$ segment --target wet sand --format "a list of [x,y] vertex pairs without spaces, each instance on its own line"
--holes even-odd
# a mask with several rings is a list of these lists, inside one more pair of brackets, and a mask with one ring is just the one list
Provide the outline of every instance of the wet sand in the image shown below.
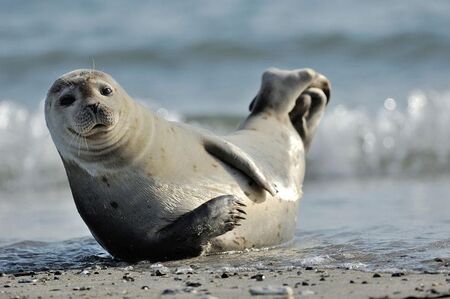
[[147,267],[114,267],[96,266],[81,270],[75,270],[32,272],[24,272],[1,274],[0,281],[0,298],[145,298],[296,298],[300,297],[315,298],[450,298],[450,273],[372,273],[341,269],[331,269],[299,268],[285,271],[269,270],[232,273],[228,272],[209,272],[206,268],[186,266],[177,268],[155,267],[147,265]]

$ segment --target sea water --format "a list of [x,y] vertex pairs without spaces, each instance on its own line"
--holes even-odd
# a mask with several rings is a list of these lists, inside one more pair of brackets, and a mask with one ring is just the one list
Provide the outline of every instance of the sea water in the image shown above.
[[279,248],[195,259],[188,263],[203,263],[217,269],[253,269],[310,266],[351,268],[372,271],[450,271],[445,261],[450,258],[450,143],[449,139],[450,107],[450,3],[438,1],[409,1],[407,5],[385,1],[371,2],[355,1],[222,2],[196,1],[147,2],[81,1],[69,4],[56,1],[29,3],[6,1],[0,4],[0,272],[81,267],[98,263],[117,264],[93,239],[76,211],[62,164],[45,125],[42,100],[53,80],[63,73],[76,68],[93,68],[109,72],[137,99],[163,117],[208,128],[220,134],[232,131],[247,112],[249,103],[257,91],[262,70],[270,66],[287,68],[312,67],[328,76],[332,83],[332,99],[307,158],[307,169],[296,237],[293,241]]

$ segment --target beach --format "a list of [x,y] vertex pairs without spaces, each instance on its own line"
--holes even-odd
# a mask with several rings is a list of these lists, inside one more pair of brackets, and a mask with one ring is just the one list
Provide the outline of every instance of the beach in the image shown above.
[[176,268],[157,265],[138,266],[114,267],[96,266],[85,269],[76,270],[32,272],[20,272],[13,274],[3,274],[0,278],[0,298],[163,298],[296,298],[300,297],[315,298],[450,298],[450,275],[443,273],[377,273],[340,269],[295,268],[283,271],[272,270],[229,272],[209,272],[203,267],[198,267],[194,264]]
[[[230,1],[224,2],[174,0],[167,2],[137,0],[132,3],[116,1],[84,0],[69,3],[51,0],[43,2],[0,2],[0,229],[0,298],[255,298],[307,297],[312,298],[449,298],[450,260],[450,140],[450,41],[450,2],[410,0],[406,8],[403,3],[352,0],[341,2],[287,0],[282,4],[267,0],[255,2]],[[157,264],[146,262],[131,265],[116,261],[96,242],[77,211],[62,162],[49,134],[44,116],[44,98],[53,81],[64,73],[83,67],[110,73],[134,99],[165,119],[204,128],[220,135],[232,133],[248,114],[249,105],[258,91],[262,73],[269,67],[292,69],[311,67],[331,80],[331,99],[306,158],[306,171],[294,239],[276,248],[194,258]]]

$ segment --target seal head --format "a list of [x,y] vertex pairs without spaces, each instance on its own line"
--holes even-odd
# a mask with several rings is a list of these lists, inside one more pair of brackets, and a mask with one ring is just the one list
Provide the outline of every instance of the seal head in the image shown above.
[[65,161],[91,161],[92,156],[105,157],[104,153],[118,148],[118,142],[124,138],[130,130],[129,121],[135,104],[126,93],[114,79],[105,73],[92,70],[76,70],[63,75],[57,79],[48,91],[45,106],[46,122],[59,153]]

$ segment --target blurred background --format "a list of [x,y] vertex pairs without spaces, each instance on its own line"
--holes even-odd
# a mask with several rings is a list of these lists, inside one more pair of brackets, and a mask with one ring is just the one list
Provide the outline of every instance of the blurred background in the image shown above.
[[[450,223],[449,179],[450,167],[450,2],[446,1],[263,1],[103,1],[99,0],[55,1],[0,1],[0,247],[0,267],[11,267],[11,252],[24,249],[26,253],[15,265],[28,262],[43,245],[43,256],[47,256],[67,240],[91,235],[76,212],[60,159],[52,143],[44,121],[43,100],[52,82],[63,73],[79,68],[93,68],[110,73],[132,96],[171,120],[185,121],[222,133],[230,132],[248,112],[248,105],[258,90],[262,71],[271,66],[289,69],[311,67],[326,75],[332,82],[332,99],[309,154],[296,247],[302,249],[301,261],[329,265],[344,265],[365,269],[403,267],[414,269],[431,265],[434,257],[448,255]],[[88,238],[89,244],[101,252],[97,245]],[[79,249],[82,243],[72,242]]]

